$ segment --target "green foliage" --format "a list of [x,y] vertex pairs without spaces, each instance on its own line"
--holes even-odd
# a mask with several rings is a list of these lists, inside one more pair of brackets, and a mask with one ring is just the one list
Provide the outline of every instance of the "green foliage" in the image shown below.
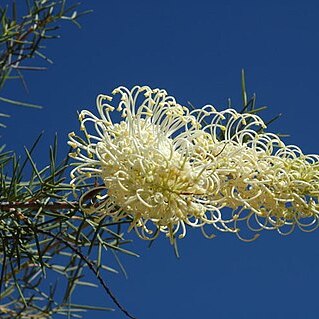
[[[38,0],[26,0],[24,4],[20,2],[18,6],[14,0],[11,6],[0,6],[0,92],[8,80],[21,80],[26,90],[28,89],[23,75],[25,71],[39,71],[47,69],[40,64],[39,60],[43,60],[48,63],[52,63],[51,59],[45,55],[43,51],[45,42],[59,37],[58,30],[62,21],[69,21],[80,27],[78,20],[80,17],[90,12],[90,11],[77,12],[78,3],[70,4],[65,0],[60,1]],[[27,103],[0,96],[0,101],[4,103],[39,108],[40,106],[31,103]],[[32,58],[32,63],[29,62]]]
[[[33,155],[41,138],[41,134],[30,149],[25,148],[25,155],[23,159],[12,152],[6,152],[4,145],[0,149],[0,279],[0,318],[54,318],[57,314],[72,318],[80,318],[84,312],[92,310],[108,311],[114,309],[92,305],[73,304],[72,297],[76,289],[88,289],[101,287],[119,309],[127,316],[133,318],[121,305],[117,300],[103,278],[107,272],[117,273],[119,269],[126,273],[117,253],[138,256],[124,247],[130,242],[124,239],[121,227],[124,222],[114,223],[107,217],[88,216],[80,210],[77,194],[83,193],[81,188],[71,188],[66,179],[69,173],[69,166],[68,158],[58,162],[58,145],[56,137],[49,151],[48,165],[39,169]],[[45,42],[58,37],[59,22],[66,20],[80,26],[77,19],[90,11],[78,13],[76,10],[79,4],[70,4],[65,0],[60,1],[40,0],[26,0],[24,5],[13,1],[11,6],[0,7],[0,92],[8,80],[20,80],[27,89],[23,75],[24,71],[33,71],[46,70],[42,65],[33,65],[42,61],[53,63],[43,52]],[[38,107],[37,105],[16,101],[0,95],[0,102],[31,107]],[[97,193],[86,199],[86,205],[94,205]],[[112,260],[117,269],[110,265],[106,265],[103,260]],[[89,272],[93,273],[94,277],[88,277]],[[0,113],[1,118],[9,115]]]
[[[133,252],[126,249],[125,245],[130,242],[124,239],[121,229],[121,224],[115,224],[107,217],[88,216],[81,212],[77,200],[73,197],[74,192],[81,192],[81,189],[73,189],[65,180],[65,174],[69,166],[68,159],[57,162],[57,138],[54,142],[49,152],[49,164],[42,169],[38,169],[32,155],[39,141],[40,136],[30,149],[25,149],[26,157],[23,161],[10,152],[0,154],[1,185],[0,198],[0,256],[2,260],[1,275],[2,290],[0,295],[2,303],[0,307],[0,318],[51,318],[55,314],[63,314],[70,317],[75,317],[85,310],[98,309],[102,310],[101,307],[75,305],[71,303],[71,297],[75,289],[80,286],[96,287],[94,283],[89,280],[85,281],[86,268],[92,271],[100,284],[121,310],[125,311],[110,291],[103,278],[104,272],[119,272],[103,263],[104,255],[108,254],[108,261],[115,255],[114,261],[118,263],[118,269],[123,268],[116,253],[119,252],[136,256]],[[56,298],[57,284],[57,277],[62,277],[64,281],[64,297]],[[24,174],[28,172],[28,164],[31,168],[29,177],[24,180]],[[94,195],[87,201],[94,205]],[[48,278],[54,278],[53,282],[48,285]],[[61,287],[58,288],[59,296],[61,296]]]

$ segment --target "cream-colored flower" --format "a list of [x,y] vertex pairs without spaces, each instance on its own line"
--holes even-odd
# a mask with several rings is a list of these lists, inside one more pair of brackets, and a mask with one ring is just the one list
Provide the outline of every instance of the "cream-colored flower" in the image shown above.
[[[143,239],[153,239],[161,232],[165,232],[173,243],[176,236],[185,237],[187,225],[198,227],[209,224],[222,231],[236,231],[223,222],[220,209],[225,206],[224,201],[218,194],[220,190],[219,172],[224,168],[216,169],[216,162],[201,159],[202,146],[199,142],[205,135],[197,121],[187,108],[180,105],[163,90],[136,86],[131,91],[122,86],[113,91],[113,95],[120,96],[120,101],[111,106],[112,97],[100,94],[97,99],[98,117],[86,110],[82,111],[79,117],[85,140],[77,136],[73,132],[69,134],[69,144],[76,150],[69,155],[78,161],[71,174],[73,184],[86,183],[93,178],[99,178],[97,189],[105,188],[107,193],[100,198],[103,204],[91,206],[91,212],[97,212],[100,216],[111,215],[115,222],[129,216],[132,220],[131,225]],[[120,115],[123,120],[116,119]],[[89,210],[83,206],[84,212]],[[86,193],[81,198],[87,198]],[[211,194],[209,200],[206,194]]]
[[[255,115],[247,114],[239,114],[234,110],[230,109],[220,112],[207,106],[202,109],[195,111],[197,120],[202,126],[207,135],[203,146],[202,157],[218,161],[216,172],[220,182],[220,188],[217,199],[222,198],[226,206],[233,210],[227,221],[235,229],[239,229],[239,225],[246,227],[251,230],[256,231],[263,229],[276,229],[282,234],[291,233],[296,225],[304,231],[311,231],[318,227],[319,207],[318,203],[319,189],[319,155],[304,155],[298,147],[292,145],[286,146],[277,135],[261,132],[266,127],[261,118]],[[226,212],[223,210],[223,219],[227,224]],[[242,239],[239,230],[236,234]],[[216,198],[216,194],[211,194],[211,197]],[[222,167],[222,171],[218,171],[218,167]]]
[[[119,97],[119,101],[111,105],[112,97],[100,94],[97,99],[98,117],[85,110],[81,112],[79,118],[85,139],[80,138],[73,132],[69,134],[69,143],[75,150],[70,155],[77,160],[76,166],[71,173],[73,185],[86,184],[94,179],[94,183],[80,199],[83,211],[101,216],[111,216],[115,222],[127,218],[131,220],[130,228],[134,228],[141,238],[153,239],[161,232],[166,233],[172,243],[177,236],[184,237],[186,233],[186,226],[201,227],[205,236],[210,237],[205,230],[205,226],[210,225],[221,231],[234,232],[244,241],[241,230],[259,231],[263,229],[275,229],[284,234],[291,233],[296,225],[305,232],[318,228],[319,206],[318,202],[319,190],[319,155],[304,155],[298,147],[285,145],[277,135],[263,132],[266,126],[260,117],[250,114],[240,114],[231,108],[220,112],[210,105],[190,112],[187,108],[180,105],[163,90],[136,86],[131,91],[122,86],[113,91],[113,95]],[[105,195],[99,195],[99,201],[88,207],[83,204],[90,194],[105,190]]]

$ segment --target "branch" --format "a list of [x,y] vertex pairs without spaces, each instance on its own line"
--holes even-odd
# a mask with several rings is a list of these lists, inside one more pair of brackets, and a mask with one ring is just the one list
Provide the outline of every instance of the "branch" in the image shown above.
[[[35,227],[35,231],[51,237],[59,241],[68,247],[79,257],[83,260],[94,274],[106,292],[112,300],[117,307],[128,317],[132,319],[137,319],[137,318],[133,316],[121,305],[112,292],[103,278],[100,274],[94,263],[86,256],[74,245],[64,239],[60,237],[58,237],[58,234],[53,234],[50,232],[36,228]],[[28,224],[32,227],[34,225],[30,224]]]
[[114,295],[103,278],[100,274],[98,269],[92,260],[82,253],[78,247],[60,236],[59,237],[59,233],[55,234],[49,231],[45,230],[39,228],[34,224],[22,213],[16,210],[19,209],[27,209],[36,210],[42,208],[48,210],[59,210],[63,209],[74,210],[79,209],[79,205],[78,202],[50,202],[46,204],[40,202],[34,201],[36,202],[0,202],[0,211],[11,211],[15,213],[19,219],[25,223],[34,233],[42,234],[50,237],[53,239],[58,241],[63,244],[67,247],[71,249],[79,258],[85,262],[85,263],[94,274],[100,283],[103,288],[117,307],[129,318],[136,319],[136,317],[132,316],[119,302]]
[[36,201],[32,202],[0,202],[0,211],[4,211],[8,212],[12,210],[16,210],[17,208],[24,209],[28,209],[37,210],[41,208],[43,209],[50,210],[57,210],[61,209],[68,210],[75,210],[79,208],[79,204],[75,201],[71,202],[54,202],[44,203]]

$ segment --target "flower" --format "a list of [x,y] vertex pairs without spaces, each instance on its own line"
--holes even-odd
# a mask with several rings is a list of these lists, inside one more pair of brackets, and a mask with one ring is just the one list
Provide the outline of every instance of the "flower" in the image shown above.
[[[226,224],[233,224],[232,228],[237,229],[236,235],[244,240],[240,234],[238,225],[246,223],[249,230],[255,231],[276,229],[280,234],[288,234],[292,232],[296,225],[303,231],[315,230],[319,225],[319,155],[304,155],[298,147],[293,145],[286,146],[276,134],[262,132],[267,127],[259,116],[248,114],[240,114],[231,109],[219,112],[206,105],[203,109],[197,110],[192,113],[203,127],[203,131],[207,132],[202,154],[203,158],[212,158],[218,161],[216,172],[220,182],[220,188],[218,196],[223,199],[226,206],[232,209],[232,214],[227,220],[223,211],[223,219]],[[222,167],[222,172],[218,171],[218,167]],[[216,193],[210,196],[216,198]],[[218,159],[214,154],[219,153]]]
[[[319,155],[304,155],[298,147],[293,145],[286,146],[277,135],[264,132],[266,125],[259,116],[247,113],[241,114],[233,109],[218,111],[211,105],[190,111],[179,103],[164,90],[135,86],[130,90],[121,86],[113,91],[113,95],[119,98],[116,103],[111,96],[99,95],[97,99],[99,117],[84,109],[79,116],[84,139],[73,132],[69,134],[69,143],[75,150],[69,155],[77,161],[71,175],[73,185],[81,184],[88,185],[88,191],[80,197],[80,206],[85,213],[95,213],[101,217],[110,216],[114,222],[128,220],[139,236],[144,239],[155,239],[161,231],[174,243],[177,236],[182,239],[186,234],[186,226],[200,227],[206,237],[214,237],[206,232],[209,225],[220,231],[236,233],[239,238],[245,241],[257,239],[258,233],[248,240],[243,237],[241,228],[255,232],[265,229],[276,230],[282,234],[290,234],[297,225],[301,230],[308,231],[316,229],[319,225]],[[93,196],[90,205],[84,205],[85,201]]]
[[[72,184],[84,184],[93,178],[100,180],[99,184],[87,191],[106,189],[106,194],[99,197],[101,204],[91,205],[90,209],[81,205],[84,211],[97,213],[102,216],[111,216],[115,222],[129,217],[131,221],[130,229],[134,228],[139,236],[144,239],[153,239],[161,232],[166,233],[173,244],[177,233],[181,239],[186,233],[186,224],[197,228],[209,223],[221,231],[235,231],[223,222],[220,210],[224,205],[223,198],[217,198],[220,185],[216,163],[209,160],[204,161],[201,157],[202,146],[199,142],[205,135],[196,119],[186,107],[180,105],[164,90],[135,86],[132,90],[122,87],[115,89],[112,94],[121,98],[115,107],[110,104],[112,96],[99,95],[97,99],[98,117],[86,110],[80,113],[79,118],[86,141],[79,137],[73,132],[69,134],[69,144],[76,150],[69,155],[77,160],[76,167],[71,171]],[[121,115],[121,121],[115,123],[116,115]],[[82,203],[89,193],[82,195]],[[92,135],[89,130],[95,131]],[[211,196],[207,199],[208,192]]]

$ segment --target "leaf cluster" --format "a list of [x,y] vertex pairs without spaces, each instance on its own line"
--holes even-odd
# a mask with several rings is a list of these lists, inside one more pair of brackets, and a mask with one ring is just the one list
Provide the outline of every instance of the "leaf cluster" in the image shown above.
[[[116,299],[103,279],[105,272],[118,272],[114,267],[103,262],[106,254],[112,256],[117,268],[125,272],[124,268],[119,259],[118,253],[136,255],[124,247],[130,242],[124,239],[121,227],[124,222],[114,224],[107,216],[98,218],[81,212],[74,192],[81,192],[81,188],[73,189],[65,180],[65,175],[69,167],[68,158],[58,162],[57,157],[57,138],[49,151],[49,165],[39,170],[33,159],[33,154],[40,139],[40,136],[30,149],[25,149],[25,159],[18,158],[12,153],[8,152],[0,154],[1,187],[0,192],[0,241],[1,275],[0,280],[2,289],[0,296],[2,303],[0,307],[0,318],[51,318],[55,314],[65,315],[69,317],[79,317],[83,311],[95,309],[106,310],[111,309],[87,305],[78,306],[71,302],[71,298],[76,288],[84,286],[97,287],[93,280],[97,280],[117,306],[125,313],[129,315]],[[97,279],[85,280],[88,268]],[[57,280],[58,276],[61,284],[58,289]],[[89,201],[94,204],[93,196]]]
[[[120,223],[113,224],[107,217],[86,216],[80,209],[77,195],[83,191],[79,188],[71,188],[66,179],[69,168],[68,158],[58,161],[57,146],[57,137],[49,150],[48,164],[40,170],[34,158],[34,152],[40,140],[41,134],[30,149],[25,148],[25,158],[18,157],[14,152],[5,151],[4,146],[0,148],[0,318],[53,318],[56,314],[72,317],[80,317],[83,312],[91,310],[114,310],[107,307],[100,307],[93,305],[79,305],[72,302],[74,291],[82,287],[102,287],[117,307],[126,315],[133,318],[119,303],[103,278],[106,272],[117,273],[119,269],[126,273],[117,253],[136,255],[124,247],[128,242],[123,237]],[[52,64],[51,59],[44,54],[44,42],[59,37],[60,21],[69,21],[79,26],[78,18],[90,11],[76,12],[79,4],[64,0],[57,1],[47,0],[25,0],[24,5],[11,0],[12,6],[0,6],[0,92],[8,80],[19,79],[27,90],[23,72],[45,70],[46,68],[39,64],[41,59]],[[1,96],[1,102],[32,107],[39,107],[36,105],[17,101]],[[114,265],[105,265],[104,256],[112,254]],[[88,205],[95,203],[94,195],[88,199]],[[0,117],[7,117],[7,114],[0,113]],[[94,275],[88,278],[88,270]]]
[[[24,76],[24,71],[40,71],[45,69],[38,60],[43,60],[52,64],[52,60],[44,53],[44,45],[47,40],[55,39],[59,37],[60,22],[65,21],[69,21],[80,27],[78,20],[80,17],[90,12],[90,11],[77,12],[78,3],[70,4],[65,0],[58,1],[46,0],[25,0],[24,7],[20,2],[19,7],[14,0],[11,6],[0,6],[0,92],[8,80],[17,79],[21,81],[27,91],[27,85]],[[40,106],[15,100],[6,97],[0,96],[0,101],[13,104],[39,108]],[[0,117],[7,116],[6,114],[0,114]]]

